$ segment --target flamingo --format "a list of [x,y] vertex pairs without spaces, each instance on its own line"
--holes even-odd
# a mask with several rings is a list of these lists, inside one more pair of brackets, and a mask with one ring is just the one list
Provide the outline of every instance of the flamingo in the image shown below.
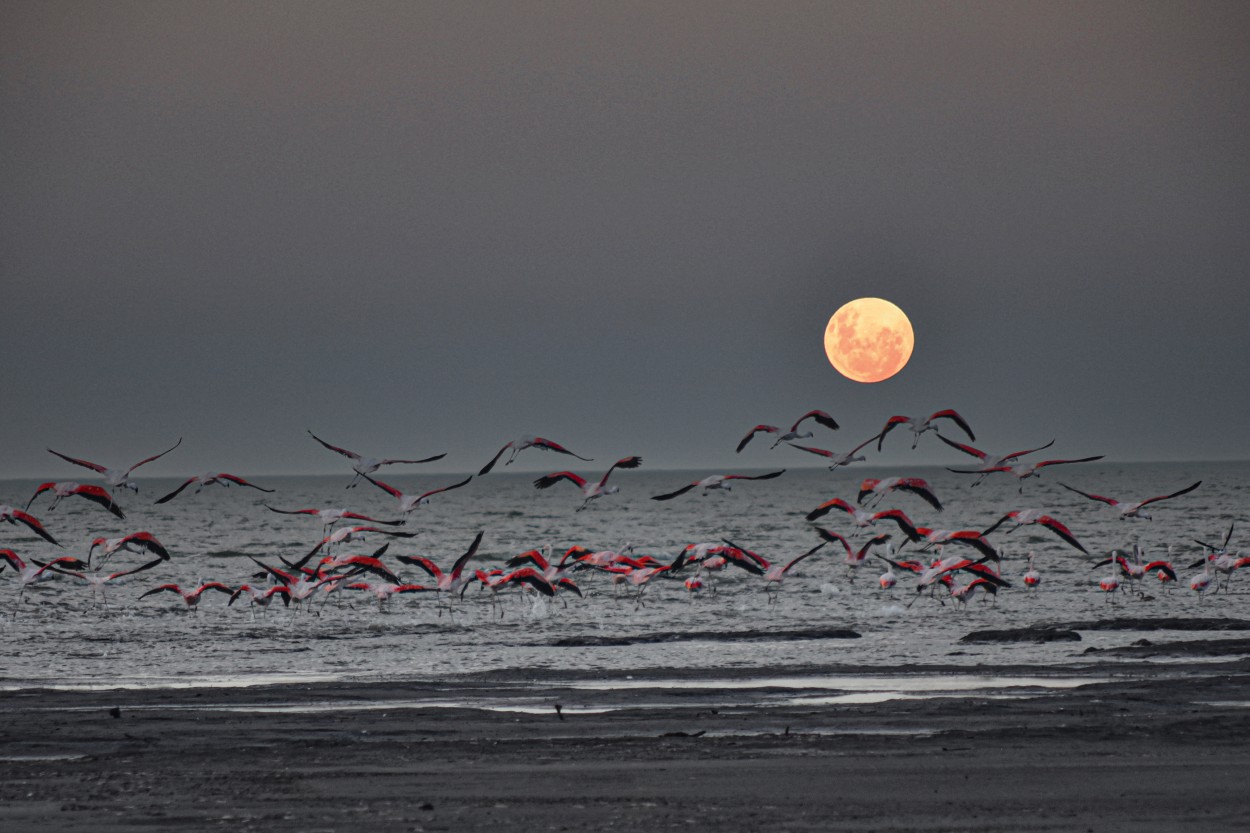
[[160,557],[132,569],[110,573],[103,573],[98,570],[92,572],[71,570],[58,567],[50,568],[55,572],[75,577],[84,581],[90,586],[93,596],[98,595],[106,610],[108,609],[106,590],[107,585],[115,580],[150,569],[162,563],[165,559]]
[[830,530],[817,527],[817,533],[824,541],[840,543],[845,551],[845,562],[848,568],[849,583],[853,583],[856,570],[863,565],[871,549],[885,543],[890,540],[891,536],[885,533],[879,534],[868,540],[863,546],[856,551],[843,536]]
[[400,526],[405,524],[405,520],[381,520],[365,515],[340,508],[334,509],[320,509],[314,508],[294,510],[279,509],[266,504],[261,504],[274,513],[294,515],[306,515],[316,517],[323,522],[323,535],[329,534],[329,529],[336,524],[345,520],[357,520],[375,524],[391,526]]
[[462,487],[468,484],[472,479],[471,475],[456,483],[419,494],[405,494],[398,489],[383,482],[372,478],[368,475],[363,475],[369,482],[392,495],[399,501],[399,511],[405,514],[409,513],[429,503],[435,495]]
[[1034,567],[1034,552],[1031,551],[1028,556],[1028,562],[1026,571],[1022,576],[1022,580],[1027,590],[1037,591],[1042,580],[1042,576]]
[[345,489],[349,489],[356,486],[362,476],[373,474],[379,470],[382,466],[396,464],[421,464],[436,461],[445,457],[445,453],[421,459],[403,459],[364,457],[360,454],[333,445],[316,436],[312,431],[306,429],[310,436],[324,447],[341,455],[353,461],[353,469],[355,476]]
[[985,565],[991,556],[986,556],[980,559],[974,560],[958,556],[953,557],[941,557],[920,575],[917,587],[918,593],[927,587],[932,585],[946,575],[958,571],[969,571],[986,578],[992,583],[1009,588],[1011,584]]
[[1174,582],[1176,577],[1172,564],[1165,560],[1157,560],[1143,564],[1143,551],[1136,542],[1133,546],[1133,560],[1129,561],[1120,550],[1113,550],[1110,556],[1094,565],[1093,569],[1110,564],[1118,565],[1124,575],[1128,577],[1136,593],[1140,596],[1145,596],[1144,592],[1140,588],[1140,582],[1148,574],[1157,570],[1169,575]]
[[997,599],[998,586],[982,575],[963,585],[953,584],[949,586],[950,595],[964,607],[977,588],[983,588],[984,595],[992,595]]
[[151,532],[142,531],[116,538],[97,537],[92,541],[88,557],[88,564],[97,546],[102,548],[100,566],[111,556],[119,551],[125,551],[138,553],[147,552],[158,556],[158,560],[169,560],[171,556],[167,550]]
[[228,596],[232,595],[234,591],[225,584],[215,581],[211,581],[202,584],[194,590],[184,590],[176,583],[163,584],[153,588],[142,594],[139,599],[161,592],[172,592],[178,594],[189,609],[197,609],[204,593],[211,590],[224,593]]
[[[536,568],[527,566],[516,569],[509,573],[499,570],[486,571],[477,570],[474,575],[480,585],[490,591],[492,609],[498,609],[500,619],[504,614],[504,609],[498,605],[497,593],[511,584],[527,586],[546,597],[554,597],[557,591],[553,582]],[[469,585],[467,581],[460,591],[462,598]],[[581,591],[570,581],[569,582],[580,597]]]
[[190,478],[185,481],[173,491],[156,501],[156,505],[163,504],[171,500],[192,484],[197,484],[194,493],[198,494],[204,487],[216,484],[227,488],[232,484],[244,486],[264,492],[270,493],[276,490],[260,487],[242,478],[232,474],[217,472],[215,473],[206,473]]
[[1007,532],[1007,535],[1025,525],[1037,525],[1049,530],[1066,542],[1083,553],[1088,554],[1087,550],[1075,537],[1068,527],[1041,509],[1027,509],[1008,512],[992,525],[983,531],[982,535],[988,535],[1005,523],[1010,522],[1014,524]]
[[785,470],[780,470],[766,474],[754,476],[742,475],[713,475],[691,483],[673,492],[651,497],[652,500],[665,501],[675,498],[699,487],[703,490],[702,494],[706,496],[712,488],[731,492],[732,487],[729,481],[738,480],[769,480],[784,474]]
[[1109,603],[1116,592],[1120,591],[1121,587],[1117,569],[1118,565],[1112,562],[1103,562],[1112,564],[1111,574],[1099,580],[1099,589],[1105,594],[1105,599]]
[[54,499],[49,507],[49,511],[53,510],[61,499],[71,496],[80,496],[103,507],[120,519],[125,519],[125,515],[106,490],[99,486],[66,481],[68,482],[47,482],[38,486],[25,508],[28,512],[31,505],[38,496],[47,491],[53,491]]
[[49,452],[72,464],[94,470],[103,476],[110,492],[119,488],[126,488],[138,493],[138,486],[130,480],[130,475],[139,467],[156,460],[171,452],[181,445],[182,437],[172,447],[155,455],[145,458],[125,469],[114,469],[82,459],[72,457],[48,448]]
[[878,521],[887,520],[896,524],[909,539],[919,540],[915,525],[905,513],[900,510],[891,510],[873,513],[838,498],[834,498],[821,504],[804,517],[809,521],[814,521],[824,516],[834,509],[838,509],[846,513],[851,521],[859,528],[868,528],[874,526]]
[[892,477],[881,479],[870,478],[864,480],[861,484],[857,502],[863,504],[866,496],[871,496],[872,500],[869,505],[876,505],[886,493],[897,490],[911,493],[921,498],[938,511],[942,511],[943,507],[927,482],[921,478],[909,477]]
[[874,440],[878,439],[880,435],[875,435],[847,452],[842,453],[814,447],[796,444],[792,442],[788,443],[791,447],[829,459],[831,463],[828,467],[831,472],[842,466],[847,466],[852,463],[866,461],[866,456],[857,453]]
[[1212,561],[1208,559],[1203,562],[1203,571],[1191,579],[1189,583],[1190,589],[1197,593],[1200,600],[1208,592],[1218,587],[1217,574],[1212,572]]
[[1021,457],[1049,447],[1054,444],[1054,440],[1040,447],[998,455],[980,450],[968,445],[951,440],[939,433],[938,437],[942,442],[967,454],[981,460],[981,466],[975,469],[957,470],[961,473],[977,473],[981,475],[973,485],[977,485],[989,474],[1012,462]]
[[[1204,556],[1205,560],[1210,560],[1217,573],[1225,577],[1223,585],[1226,592],[1231,581],[1231,577],[1234,571],[1239,568],[1238,559],[1229,550],[1229,542],[1234,529],[1235,522],[1230,525],[1221,545],[1216,546],[1194,538],[1194,542],[1210,551]],[[1191,569],[1201,565],[1202,560],[1191,565]]]
[[594,459],[583,457],[573,452],[556,442],[543,438],[530,435],[526,435],[504,445],[497,453],[479,472],[479,476],[483,476],[491,471],[504,452],[511,450],[510,456],[504,465],[510,465],[515,459],[519,452],[531,448],[555,452],[575,457],[588,462]]
[[351,542],[363,539],[366,534],[374,533],[391,537],[408,538],[416,537],[418,533],[403,532],[368,526],[341,527],[322,539],[296,566],[302,566],[313,556],[320,551],[323,547],[329,549],[335,544]]
[[19,590],[13,614],[15,620],[26,589],[32,583],[50,578],[57,568],[63,565],[66,569],[85,570],[88,566],[76,557],[64,556],[45,562],[32,559],[29,565],[11,549],[0,549],[0,558],[15,570]]
[[402,584],[395,581],[389,581],[380,583],[356,582],[344,585],[345,590],[365,591],[373,594],[377,600],[379,613],[385,612],[385,604],[393,595],[422,592],[436,592],[436,588],[426,586],[418,584]]
[[1153,497],[1134,502],[1121,501],[1113,498],[1087,493],[1063,483],[1058,484],[1064,488],[1081,495],[1089,499],[1106,503],[1118,511],[1121,519],[1139,518],[1151,520],[1152,516],[1141,511],[1145,507],[1153,503],[1178,497],[1193,491],[1201,485],[1202,481],[1197,481],[1189,486],[1170,494]]
[[44,540],[57,546],[61,546],[36,517],[22,510],[6,505],[0,505],[0,520],[15,526],[20,523]]
[[806,421],[810,419],[831,430],[838,430],[840,426],[833,417],[823,410],[811,410],[796,420],[784,434],[779,427],[761,424],[752,429],[739,443],[736,449],[738,453],[752,440],[757,433],[770,433],[778,435],[770,448],[774,449],[780,444],[784,442],[788,443],[794,440],[814,437],[814,433],[810,431],[800,433],[798,429]]
[[943,409],[923,418],[904,416],[891,416],[880,433],[874,439],[878,439],[878,451],[882,450],[883,441],[886,435],[895,428],[901,425],[906,425],[913,433],[912,449],[916,448],[921,435],[931,430],[939,432],[934,420],[947,419],[959,426],[968,437],[970,441],[975,441],[975,436],[966,421],[954,409]]
[[821,550],[826,545],[824,541],[783,565],[779,563],[769,565],[766,569],[763,576],[765,590],[768,595],[770,604],[776,602],[776,592],[786,575],[800,562]]
[[295,574],[265,564],[250,555],[250,559],[287,589],[289,600],[301,604],[315,593],[317,589],[324,587],[331,590],[345,580],[354,577],[359,571],[343,574],[335,574],[318,576],[301,573]]
[[1040,469],[1048,466],[1064,464],[1081,463],[1095,461],[1103,459],[1104,455],[1099,455],[1075,459],[1057,459],[1017,465],[1002,465],[988,468],[964,469],[948,468],[947,470],[956,473],[972,473],[982,475],[971,485],[976,486],[990,474],[998,472],[1008,473],[1017,478],[1019,482],[1018,493],[1022,494],[1025,480],[1031,477],[1040,478]]
[[603,496],[618,493],[619,487],[615,486],[607,486],[608,479],[615,469],[636,469],[642,464],[642,458],[638,456],[630,456],[619,459],[612,465],[597,484],[593,484],[576,474],[566,471],[557,472],[540,477],[534,481],[534,486],[538,489],[545,489],[564,479],[573,483],[582,491],[583,501],[576,511],[582,511],[590,502]]
[[255,617],[255,607],[259,606],[263,609],[267,609],[272,600],[276,596],[282,596],[284,606],[290,606],[291,594],[290,588],[282,584],[270,586],[266,588],[257,587],[247,584],[243,584],[233,592],[226,605],[231,606],[245,591],[249,596],[249,608]]
[[991,558],[997,561],[1001,560],[1001,556],[985,538],[983,533],[975,530],[961,530],[933,529],[925,527],[917,527],[915,531],[919,534],[919,539],[925,542],[924,549],[950,544],[961,544],[973,547],[983,554],[987,558]]
[[404,563],[416,566],[424,570],[434,579],[437,591],[441,593],[452,594],[458,593],[473,576],[464,572],[464,568],[467,562],[476,554],[484,535],[484,531],[480,531],[476,536],[468,550],[456,560],[449,571],[444,572],[429,558],[418,556],[397,556],[398,560]]

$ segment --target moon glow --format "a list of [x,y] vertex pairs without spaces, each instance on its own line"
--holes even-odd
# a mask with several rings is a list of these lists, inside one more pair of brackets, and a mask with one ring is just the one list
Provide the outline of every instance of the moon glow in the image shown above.
[[866,383],[880,382],[893,376],[907,364],[914,347],[914,333],[909,319],[901,309],[889,301],[869,297],[856,299],[845,304],[829,319],[824,336],[824,346],[827,357],[837,371],[850,380]]

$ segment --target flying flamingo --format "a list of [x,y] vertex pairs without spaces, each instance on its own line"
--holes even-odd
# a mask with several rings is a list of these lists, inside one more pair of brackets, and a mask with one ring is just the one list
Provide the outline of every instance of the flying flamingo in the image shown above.
[[576,511],[581,511],[592,501],[605,495],[616,494],[620,488],[616,486],[607,486],[608,479],[615,469],[636,469],[642,464],[642,458],[638,456],[629,456],[618,460],[612,465],[597,484],[592,484],[580,476],[568,471],[557,472],[540,477],[534,481],[534,486],[538,489],[545,489],[564,479],[573,483],[582,491],[583,501]]
[[991,558],[988,556],[975,560],[958,556],[940,558],[920,575],[917,587],[918,593],[926,587],[931,586],[946,574],[958,571],[969,571],[986,578],[992,583],[1009,588],[1012,585],[984,564]]
[[1058,483],[1062,487],[1092,500],[1106,503],[1118,511],[1121,519],[1140,518],[1151,520],[1152,516],[1141,511],[1145,507],[1153,503],[1181,496],[1194,490],[1200,486],[1202,481],[1198,481],[1191,485],[1173,493],[1149,498],[1134,502],[1126,502],[1108,497],[1087,493],[1063,483]]
[[194,590],[184,590],[176,583],[163,584],[149,590],[141,595],[140,599],[161,592],[173,592],[180,596],[185,604],[189,609],[196,610],[204,593],[210,590],[224,593],[228,596],[232,595],[234,591],[223,583],[215,581],[211,581],[202,584]]
[[48,578],[58,567],[63,566],[68,569],[85,570],[88,566],[78,558],[67,556],[58,557],[47,562],[43,562],[33,559],[29,565],[11,549],[0,549],[0,558],[15,570],[19,591],[13,614],[15,620],[26,589],[31,584]]
[[397,556],[399,561],[421,568],[434,579],[437,591],[448,595],[458,593],[473,576],[464,572],[465,565],[477,552],[485,532],[479,532],[466,552],[457,559],[449,571],[444,572],[429,558],[418,556]]
[[[1195,539],[1195,542],[1207,550],[1202,559],[1189,566],[1189,570],[1202,566],[1205,562],[1210,564],[1216,575],[1224,577],[1223,587],[1227,591],[1233,572],[1240,567],[1238,556],[1230,552],[1228,546],[1235,525],[1231,524],[1222,544],[1217,546]],[[1215,590],[1219,590],[1219,581]]]
[[[918,561],[897,561],[889,557],[876,553],[872,553],[875,557],[887,563],[886,571],[879,576],[878,581],[880,588],[884,590],[892,589],[897,583],[898,577],[893,569],[897,569],[919,575],[927,569],[927,565]],[[887,545],[887,551],[890,555],[894,554],[892,543]]]
[[30,499],[25,507],[27,511],[36,498],[45,491],[53,491],[54,499],[49,507],[49,511],[53,510],[62,498],[73,496],[80,496],[103,507],[120,519],[124,519],[125,515],[106,490],[99,486],[81,484],[74,482],[47,482],[40,485]]
[[289,600],[301,604],[308,599],[320,588],[332,589],[345,580],[354,577],[360,570],[344,574],[336,574],[321,576],[309,575],[302,572],[291,573],[265,564],[250,555],[250,559],[287,589],[289,596]]
[[593,461],[593,459],[580,456],[554,441],[531,435],[525,435],[518,439],[505,444],[500,450],[479,472],[480,477],[490,472],[502,455],[511,449],[511,453],[504,465],[510,465],[515,459],[518,453],[529,448],[551,451],[575,457],[584,461]]
[[961,544],[973,547],[983,554],[987,558],[1001,560],[1001,556],[985,538],[983,533],[975,530],[963,530],[933,529],[925,527],[917,527],[916,531],[924,545],[923,549],[927,550],[935,546],[940,546],[948,544]]
[[357,520],[375,524],[394,526],[405,525],[405,521],[401,519],[392,521],[375,519],[369,516],[339,508],[335,509],[322,509],[312,508],[296,510],[285,510],[276,508],[266,504],[261,504],[274,513],[294,515],[306,515],[316,517],[323,522],[323,535],[328,534],[330,528],[345,520]]
[[123,551],[139,553],[148,552],[158,556],[158,560],[169,560],[171,556],[167,550],[151,532],[141,531],[117,538],[109,538],[97,537],[92,541],[88,556],[88,564],[97,546],[101,548],[101,558],[97,566],[102,566],[107,559],[118,551]]
[[282,584],[270,586],[265,588],[257,587],[247,584],[243,584],[233,592],[226,606],[231,606],[244,593],[248,593],[250,602],[249,608],[255,618],[255,607],[259,606],[266,611],[274,596],[282,596],[284,606],[289,606],[291,599],[291,593],[290,588]]
[[993,595],[997,600],[998,585],[984,577],[978,577],[964,585],[954,584],[949,586],[950,596],[965,607],[968,600],[974,593],[977,588],[983,588],[984,595]]
[[64,546],[58,543],[38,519],[24,511],[7,505],[0,505],[0,520],[15,526],[20,523],[44,540],[57,546]]
[[915,526],[905,513],[900,510],[891,510],[873,513],[838,498],[834,498],[821,504],[804,517],[809,521],[815,521],[835,509],[845,512],[857,527],[866,528],[874,526],[878,521],[887,520],[896,524],[907,537],[913,540],[920,540]]
[[882,479],[869,478],[862,482],[858,496],[857,502],[863,504],[866,497],[871,496],[871,501],[869,505],[875,505],[889,492],[897,490],[911,493],[921,498],[938,511],[942,511],[942,505],[926,481],[920,478],[908,477],[891,477]]
[[51,453],[72,464],[90,469],[102,474],[110,492],[119,488],[126,488],[138,493],[138,487],[129,479],[134,470],[171,452],[181,445],[182,437],[172,447],[158,454],[145,458],[125,469],[114,469],[82,459],[71,457],[51,449],[46,449]]
[[1049,447],[1054,444],[1054,440],[1040,447],[998,455],[980,450],[968,445],[951,440],[939,433],[938,437],[942,442],[967,454],[981,460],[981,466],[975,469],[961,470],[961,473],[978,473],[982,475],[973,485],[977,484],[992,472],[1001,470],[1002,466],[1009,464],[1021,457]]
[[784,578],[795,565],[822,549],[825,545],[824,541],[783,565],[779,563],[768,565],[763,576],[765,590],[768,595],[770,604],[776,603],[776,592]]
[[824,541],[842,544],[845,552],[845,563],[848,568],[848,582],[853,583],[856,570],[864,564],[871,549],[885,543],[890,540],[891,536],[885,533],[879,534],[868,540],[863,546],[856,551],[844,536],[830,530],[817,527],[817,533]]
[[865,456],[857,453],[874,440],[878,439],[879,434],[870,438],[849,451],[844,453],[836,452],[824,449],[797,444],[792,442],[788,443],[791,447],[829,459],[832,463],[827,467],[832,471],[843,466],[847,466],[855,462],[862,462],[866,460]]
[[372,478],[368,475],[363,475],[369,482],[392,495],[399,501],[399,511],[406,514],[411,512],[429,503],[435,495],[465,486],[473,479],[471,475],[456,483],[419,494],[405,494],[398,489],[383,482]]
[[323,440],[308,430],[309,435],[324,447],[341,455],[353,461],[353,469],[355,476],[346,488],[350,489],[356,486],[362,476],[373,474],[379,470],[382,466],[396,464],[421,464],[436,461],[445,457],[445,453],[421,459],[403,459],[364,457],[360,454],[333,445]]
[[261,487],[249,482],[242,478],[232,474],[218,472],[216,473],[206,473],[190,478],[185,481],[173,491],[156,501],[156,505],[163,504],[171,500],[192,484],[197,484],[194,493],[198,494],[204,487],[216,484],[225,487],[235,484],[270,493],[275,490]]
[[797,439],[813,438],[814,434],[810,431],[798,433],[799,426],[808,419],[812,419],[819,424],[831,430],[839,430],[839,425],[827,412],[820,410],[812,410],[806,413],[793,423],[788,431],[783,433],[779,427],[765,424],[757,425],[742,438],[736,448],[736,452],[740,453],[757,433],[769,433],[778,435],[771,448],[775,448],[782,442],[790,442]]
[[702,488],[704,497],[713,489],[732,491],[732,486],[729,481],[738,480],[764,480],[773,479],[783,474],[786,470],[780,470],[766,474],[754,476],[740,475],[713,475],[692,483],[672,492],[652,497],[652,500],[665,501],[675,498],[697,488]]
[[363,539],[366,534],[374,533],[391,537],[408,538],[416,537],[418,533],[403,532],[368,526],[341,527],[322,539],[296,566],[301,566],[323,548],[327,548],[327,552],[335,544],[351,542]]
[[385,604],[393,595],[422,592],[436,592],[436,588],[426,586],[418,584],[402,584],[390,581],[380,583],[358,582],[346,584],[343,589],[368,592],[373,594],[377,600],[379,613],[386,612]]
[[98,595],[106,611],[108,607],[106,591],[107,584],[123,577],[145,571],[162,563],[165,559],[159,557],[140,566],[127,570],[110,573],[103,573],[98,570],[89,572],[72,570],[53,566],[52,571],[75,577],[84,581],[90,586],[93,596]]
[[1041,509],[1027,509],[1008,512],[992,525],[983,531],[982,535],[988,535],[1002,525],[1009,522],[1015,524],[1006,532],[1009,534],[1025,525],[1037,525],[1049,530],[1066,542],[1083,553],[1088,554],[1087,550],[1075,537],[1069,528]]
[[1000,472],[1011,474],[1019,480],[1018,492],[1022,494],[1025,480],[1031,477],[1040,478],[1040,469],[1048,466],[1066,464],[1090,462],[1103,459],[1104,455],[1098,455],[1076,459],[1057,459],[1040,461],[1032,463],[1010,465],[1006,464],[987,468],[967,469],[948,468],[947,470],[956,473],[969,473],[982,475],[971,485],[976,486],[990,474]]
[[975,441],[975,436],[966,421],[954,409],[946,409],[935,412],[927,417],[921,418],[905,416],[892,416],[887,422],[880,433],[873,439],[878,439],[878,451],[882,451],[882,444],[886,435],[895,428],[901,425],[906,425],[913,433],[912,449],[916,448],[921,435],[931,430],[938,431],[938,425],[934,424],[934,420],[947,419],[959,426],[968,437],[970,441]]

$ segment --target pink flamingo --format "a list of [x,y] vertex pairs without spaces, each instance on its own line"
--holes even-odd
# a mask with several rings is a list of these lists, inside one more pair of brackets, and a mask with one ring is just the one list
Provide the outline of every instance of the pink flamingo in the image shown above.
[[30,499],[25,507],[28,512],[30,506],[39,495],[50,490],[54,493],[54,499],[49,507],[49,511],[53,510],[61,499],[72,496],[80,496],[103,507],[120,519],[125,519],[125,515],[107,491],[100,486],[70,482],[47,482],[40,485]]
[[106,610],[108,609],[106,590],[108,584],[120,578],[148,570],[162,563],[165,559],[157,558],[140,566],[127,570],[110,573],[103,573],[97,570],[92,572],[71,570],[60,567],[51,567],[52,571],[81,579],[91,588],[93,596],[98,596]]
[[942,511],[943,507],[927,482],[921,478],[909,477],[892,477],[882,479],[870,478],[862,481],[857,499],[858,503],[863,504],[866,496],[872,498],[870,505],[874,505],[880,501],[884,495],[892,491],[901,491],[913,494],[921,498],[938,511]]
[[1127,502],[1108,497],[1087,493],[1063,483],[1058,483],[1062,487],[1089,499],[1106,503],[1116,510],[1123,521],[1132,518],[1152,519],[1151,515],[1141,512],[1145,507],[1153,503],[1178,497],[1193,491],[1201,485],[1202,481],[1198,481],[1180,490],[1170,494],[1153,497],[1134,502]]
[[1018,493],[1022,494],[1025,480],[1029,478],[1040,478],[1040,469],[1050,466],[1057,465],[1089,462],[1103,459],[1104,455],[1098,455],[1075,459],[1055,459],[1015,465],[1003,465],[986,468],[966,469],[948,468],[947,470],[956,473],[973,473],[982,475],[971,486],[979,485],[989,474],[999,472],[1007,473],[1017,478],[1019,482]]
[[1028,556],[1028,562],[1026,571],[1022,576],[1023,583],[1028,590],[1037,591],[1042,580],[1042,575],[1034,568],[1034,553],[1030,552]]
[[484,535],[484,531],[478,533],[467,551],[456,560],[450,570],[445,572],[429,558],[420,556],[397,556],[399,561],[419,567],[433,578],[438,592],[449,595],[459,593],[467,582],[474,577],[464,572],[465,565],[477,552]]
[[638,456],[628,456],[618,460],[609,468],[598,483],[591,483],[584,478],[571,472],[563,471],[545,475],[536,479],[533,485],[538,489],[545,489],[565,479],[577,486],[582,491],[583,501],[576,511],[582,511],[590,502],[603,496],[618,493],[619,487],[615,486],[608,486],[607,482],[613,471],[617,469],[636,469],[642,464],[642,458]]
[[1020,457],[1045,449],[1054,444],[1054,440],[1040,447],[998,455],[983,451],[968,445],[951,440],[939,433],[938,437],[942,442],[967,454],[981,460],[981,465],[978,469],[958,470],[962,473],[978,473],[982,476],[972,485],[976,485],[990,473],[1001,470],[1001,467],[1012,462]]
[[171,452],[181,445],[182,437],[172,447],[158,454],[145,458],[125,469],[115,469],[82,459],[71,457],[51,449],[46,449],[51,453],[72,464],[87,468],[97,472],[103,476],[110,491],[120,488],[126,488],[138,493],[138,487],[130,479],[130,475],[139,467],[156,460]]
[[7,505],[0,505],[0,520],[15,526],[20,523],[44,540],[57,546],[63,546],[46,530],[41,521],[24,511]]
[[886,533],[879,534],[870,539],[857,550],[840,534],[827,529],[817,527],[817,533],[824,541],[837,543],[841,544],[845,552],[845,563],[848,568],[848,582],[853,583],[856,570],[864,564],[870,552],[874,547],[884,545],[892,537]]
[[229,596],[235,591],[221,582],[211,581],[203,584],[193,590],[183,590],[178,584],[172,583],[160,585],[149,590],[141,595],[140,599],[161,592],[171,592],[178,595],[189,609],[196,610],[205,592],[210,591],[222,592]]
[[652,500],[665,501],[675,498],[697,488],[701,488],[705,497],[713,488],[731,492],[732,488],[730,481],[741,480],[769,480],[784,474],[785,470],[781,470],[766,474],[754,476],[742,475],[713,475],[694,482],[672,492],[652,497]]
[[534,448],[568,455],[584,461],[593,461],[592,458],[586,458],[576,454],[558,443],[547,439],[530,435],[525,435],[518,439],[505,444],[497,453],[479,472],[479,476],[483,476],[491,471],[504,452],[511,450],[510,456],[504,465],[510,465],[515,459],[518,453],[529,448]]
[[938,431],[938,425],[934,424],[936,420],[949,420],[957,425],[968,437],[970,441],[975,441],[975,437],[967,422],[953,409],[938,410],[927,417],[921,418],[905,416],[891,416],[880,433],[874,439],[878,439],[878,451],[881,451],[883,441],[886,435],[895,428],[901,425],[906,425],[913,433],[912,449],[916,448],[921,435],[931,430]]
[[1041,509],[1027,509],[1008,512],[992,525],[981,533],[986,536],[1007,522],[1015,524],[1006,532],[1009,534],[1025,525],[1037,525],[1049,530],[1066,542],[1083,553],[1089,554],[1083,546],[1075,537],[1068,527]]
[[790,442],[797,439],[813,438],[814,434],[810,431],[799,433],[798,429],[802,423],[810,419],[831,430],[839,430],[839,425],[827,412],[820,410],[811,410],[795,421],[787,431],[783,433],[779,427],[765,424],[757,425],[742,438],[736,448],[736,452],[740,453],[756,434],[761,433],[778,434],[771,448],[775,448],[782,442]]
[[838,498],[834,498],[821,504],[804,517],[809,521],[815,521],[835,509],[842,510],[858,528],[868,528],[883,520],[895,523],[906,536],[913,540],[919,540],[915,526],[907,515],[900,510],[891,510],[873,513]]
[[155,502],[157,504],[163,504],[173,499],[192,484],[197,484],[194,493],[198,494],[204,487],[215,484],[225,487],[235,484],[270,493],[275,490],[261,487],[235,475],[221,472],[205,473],[188,479],[175,489]]
[[89,564],[96,547],[101,548],[100,567],[111,556],[120,551],[139,553],[147,552],[158,556],[158,560],[169,560],[171,556],[167,550],[151,532],[145,531],[140,531],[116,538],[97,537],[92,541],[88,557]]
[[56,572],[58,567],[77,570],[85,570],[88,566],[76,557],[63,556],[44,562],[32,559],[29,565],[11,549],[0,549],[0,558],[15,570],[19,590],[13,613],[15,619],[25,592],[28,586],[36,582],[50,578],[52,573]]
[[866,462],[866,456],[857,453],[862,449],[878,438],[878,436],[873,436],[847,452],[837,452],[820,448],[802,445],[791,442],[787,444],[796,449],[815,455],[825,457],[830,461],[829,470],[832,471],[855,462]]
[[312,508],[296,510],[285,510],[276,508],[266,504],[261,504],[274,513],[293,515],[306,515],[315,517],[321,520],[323,524],[323,535],[328,534],[330,528],[345,520],[356,520],[374,524],[393,526],[405,525],[405,520],[381,520],[365,515],[340,508],[334,509],[322,509]]
[[405,494],[398,489],[383,482],[374,479],[368,475],[363,475],[369,482],[392,495],[399,501],[399,511],[406,514],[428,504],[434,496],[452,490],[463,487],[473,479],[471,475],[456,483],[419,494]]
[[366,457],[354,452],[333,445],[323,440],[308,430],[309,435],[324,447],[341,455],[353,461],[353,469],[355,476],[346,488],[350,489],[357,485],[361,477],[377,472],[382,466],[396,464],[421,464],[436,461],[445,457],[445,453],[421,459],[401,459]]

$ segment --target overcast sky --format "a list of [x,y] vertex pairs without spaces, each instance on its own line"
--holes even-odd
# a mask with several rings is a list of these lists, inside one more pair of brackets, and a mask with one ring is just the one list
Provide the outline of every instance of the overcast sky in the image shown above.
[[[602,461],[640,453],[648,467],[755,468],[808,461],[800,452],[732,451],[747,429],[823,407],[844,425],[812,441],[842,451],[877,431],[888,416],[957,408],[993,452],[1056,440],[1052,456],[1108,455],[1111,460],[1250,459],[1250,3],[543,2],[539,3],[6,2],[0,6],[0,359],[0,475],[92,479],[43,449],[124,465],[186,439],[147,474],[337,472],[345,465],[303,432],[379,457],[448,453],[442,471],[476,471],[507,439],[534,432]],[[838,377],[820,346],[827,318],[848,299],[886,297],[912,317],[917,341],[911,362],[895,379],[869,386]],[[957,462],[941,443],[897,440],[882,462]],[[526,468],[561,468],[567,461],[530,451]]]

